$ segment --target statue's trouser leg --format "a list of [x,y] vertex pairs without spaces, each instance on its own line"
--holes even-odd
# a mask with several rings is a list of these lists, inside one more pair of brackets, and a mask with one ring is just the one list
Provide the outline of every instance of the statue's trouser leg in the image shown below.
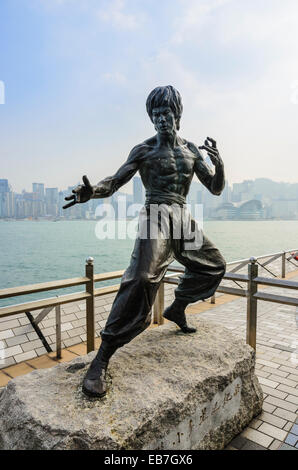
[[173,252],[171,246],[171,240],[167,239],[138,239],[136,241],[130,264],[123,276],[119,290],[115,299],[104,329],[101,333],[102,342],[96,357],[93,361],[86,376],[88,379],[93,380],[100,372],[104,368],[106,368],[110,358],[118,348],[129,342],[136,336],[145,330],[151,324],[151,318],[150,311],[154,302],[158,289],[167,269],[168,265],[173,261]]
[[206,299],[213,296],[225,273],[226,267],[225,261],[218,249],[208,239],[204,234],[202,247],[197,250],[185,250],[183,241],[175,240],[174,249],[175,257],[181,264],[185,266],[185,274],[180,278],[180,282],[175,291],[175,297],[178,302],[191,303]]

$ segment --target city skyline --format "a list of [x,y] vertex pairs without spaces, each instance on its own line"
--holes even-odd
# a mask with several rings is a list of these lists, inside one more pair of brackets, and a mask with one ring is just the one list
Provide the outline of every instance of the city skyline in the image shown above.
[[[215,197],[202,184],[197,181],[192,182],[187,198],[190,210],[195,217],[203,217],[208,219],[225,220],[238,220],[289,219],[294,220],[298,219],[298,183],[294,184],[282,182],[275,182],[269,179],[259,178],[253,180],[245,180],[240,183],[233,183],[231,186],[227,180],[221,196]],[[95,219],[100,216],[104,207],[98,211],[99,206],[103,204],[109,204],[115,217],[123,218],[123,206],[126,217],[131,217],[129,210],[130,206],[138,206],[139,210],[145,201],[145,189],[139,176],[132,178],[133,193],[126,193],[118,190],[111,197],[99,199],[92,199],[84,204],[78,204],[64,212],[63,208],[65,196],[70,194],[75,185],[62,190],[46,187],[44,183],[32,182],[32,191],[19,193],[15,192],[7,179],[0,179],[0,218],[14,218],[18,219],[27,218],[90,219]],[[198,216],[198,206],[202,206],[203,214],[200,208]],[[119,204],[121,198],[121,210]]]

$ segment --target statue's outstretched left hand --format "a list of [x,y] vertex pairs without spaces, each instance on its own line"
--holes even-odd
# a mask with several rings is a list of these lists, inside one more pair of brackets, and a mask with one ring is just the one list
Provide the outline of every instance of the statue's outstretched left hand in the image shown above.
[[84,175],[82,179],[84,184],[82,185],[77,186],[72,192],[73,194],[64,198],[67,201],[71,201],[71,202],[62,207],[64,208],[62,209],[66,209],[78,203],[82,203],[87,202],[91,198],[94,193],[94,190],[88,179],[86,175]]

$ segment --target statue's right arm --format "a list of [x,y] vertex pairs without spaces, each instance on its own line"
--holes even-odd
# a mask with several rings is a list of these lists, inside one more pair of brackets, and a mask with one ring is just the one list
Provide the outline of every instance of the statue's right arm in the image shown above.
[[140,163],[140,158],[146,153],[147,147],[145,144],[140,144],[132,149],[127,160],[118,170],[114,175],[106,178],[93,187],[94,192],[92,198],[105,198],[110,196],[114,194],[118,189],[129,181],[135,174],[138,171]]

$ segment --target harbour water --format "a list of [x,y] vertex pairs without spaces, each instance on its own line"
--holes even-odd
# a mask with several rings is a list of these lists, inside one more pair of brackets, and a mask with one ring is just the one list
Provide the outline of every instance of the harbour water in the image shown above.
[[[128,264],[134,243],[133,238],[99,240],[96,235],[96,221],[78,220],[74,221],[0,221],[0,238],[1,242],[0,259],[1,264],[0,279],[0,290],[4,288],[75,277],[84,275],[84,266],[86,258],[91,255],[94,259],[95,273],[107,272],[124,269]],[[204,231],[207,235],[221,251],[227,261],[231,261],[239,259],[271,253],[298,247],[298,221],[206,221],[204,225]],[[0,306],[7,305],[29,300],[28,296],[0,301]],[[66,294],[65,290],[42,294],[43,297]],[[68,289],[67,293],[82,290],[81,286],[77,288]],[[105,284],[114,284],[118,281],[113,280]],[[40,293],[29,299],[40,298]],[[131,232],[133,222],[129,223]],[[115,223],[118,226],[125,221]]]

